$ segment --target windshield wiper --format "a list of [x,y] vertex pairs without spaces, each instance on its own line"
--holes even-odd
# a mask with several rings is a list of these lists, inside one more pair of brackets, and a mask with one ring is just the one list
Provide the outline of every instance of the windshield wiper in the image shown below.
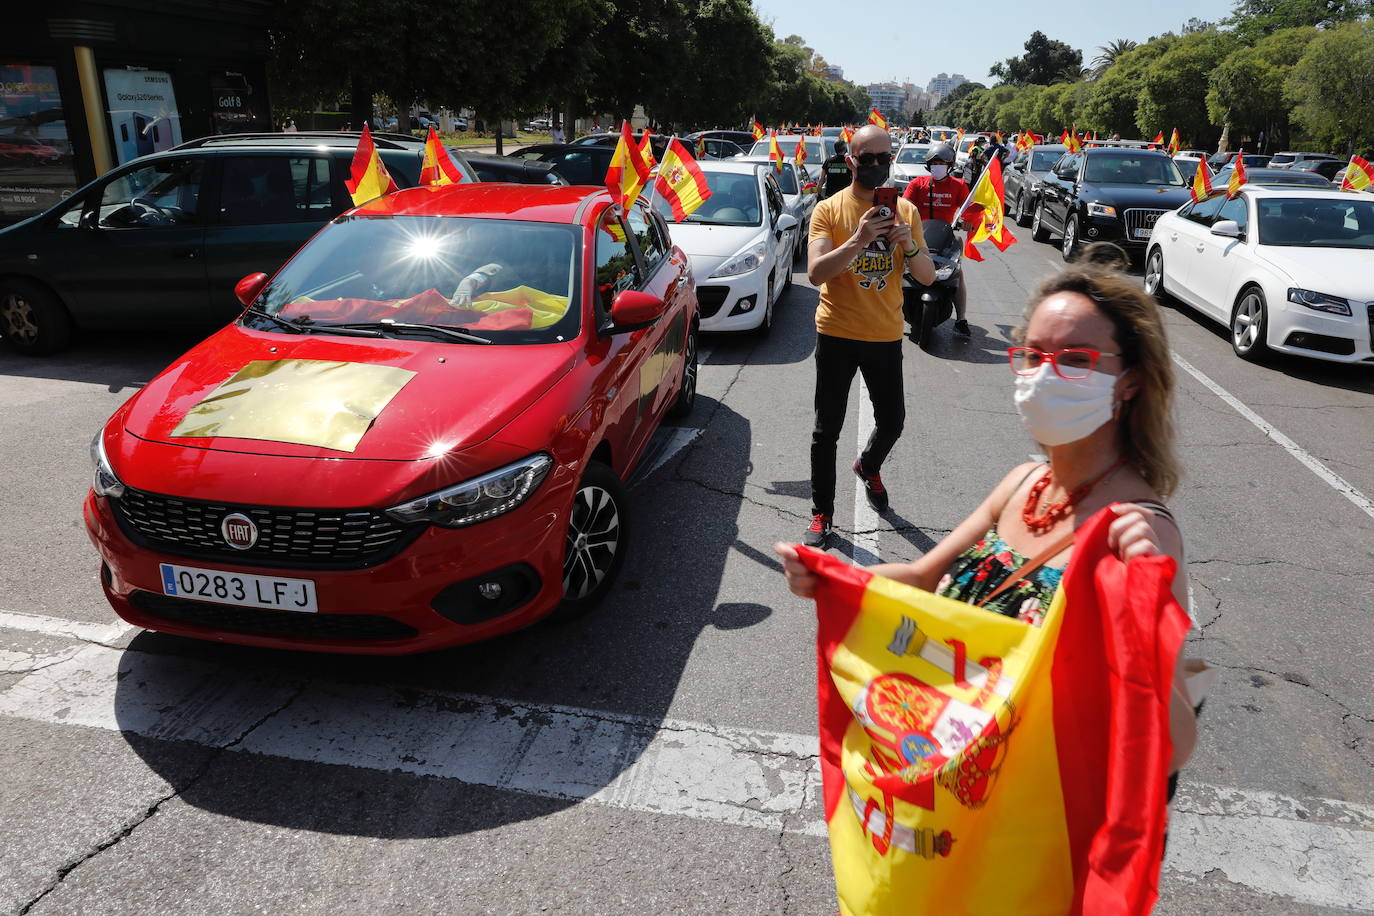
[[381,321],[339,324],[314,325],[318,328],[343,329],[362,331],[367,330],[376,332],[378,336],[389,330],[427,332],[468,343],[485,344],[493,343],[490,339],[461,329],[447,326],[400,322],[385,319]]
[[306,333],[307,328],[293,321],[282,318],[277,315],[273,314],[258,306],[251,306],[246,309],[247,313],[266,318],[276,323],[280,326],[295,333]]

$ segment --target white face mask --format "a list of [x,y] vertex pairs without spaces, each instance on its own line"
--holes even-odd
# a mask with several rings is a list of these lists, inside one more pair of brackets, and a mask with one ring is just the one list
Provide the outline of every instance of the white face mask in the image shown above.
[[933,179],[939,181],[947,177],[949,171],[949,167],[945,165],[940,165],[938,164],[930,166],[929,170]]
[[1014,400],[1028,433],[1038,442],[1047,446],[1058,446],[1086,438],[1113,418],[1114,406],[1114,393],[1117,376],[1091,371],[1085,379],[1068,380],[1059,376],[1047,360],[1033,375],[1016,375]]

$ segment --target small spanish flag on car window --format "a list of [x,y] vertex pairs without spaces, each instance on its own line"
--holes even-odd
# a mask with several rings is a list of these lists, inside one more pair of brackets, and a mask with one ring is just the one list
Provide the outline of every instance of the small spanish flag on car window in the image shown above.
[[614,202],[627,212],[648,180],[651,169],[644,161],[638,146],[633,140],[628,121],[623,121],[621,136],[613,154],[606,176],[606,184]]
[[674,137],[670,141],[655,181],[655,189],[660,197],[672,207],[674,222],[681,222],[711,196],[705,175],[685,147]]
[[784,158],[781,151],[775,131],[770,131],[769,138],[770,149],[769,158],[777,172],[782,172]]
[[807,156],[804,139],[799,136],[794,157],[794,161],[798,167],[804,166]]
[[449,152],[442,144],[432,124],[428,130],[418,185],[425,186],[441,186],[460,183],[465,179],[463,174]]
[[755,119],[752,123],[752,131],[755,141],[762,140],[766,136],[766,132],[763,126]]
[[1235,158],[1233,171],[1228,186],[1228,199],[1234,198],[1238,193],[1241,187],[1248,180],[1244,164],[1244,153],[1243,148],[1237,151]]
[[887,129],[888,123],[886,119],[878,109],[875,107],[872,108],[868,119],[869,123],[876,125],[885,130]]
[[399,189],[389,174],[377,151],[368,126],[365,123],[350,168],[351,177],[344,182],[355,207]]
[[648,166],[652,169],[657,163],[653,154],[651,141],[652,131],[647,125],[643,132],[640,148],[641,157]]
[[1190,191],[1191,199],[1195,202],[1203,199],[1210,195],[1213,189],[1210,171],[1205,160],[1201,160],[1198,164],[1198,168],[1195,174]]
[[1374,186],[1374,166],[1359,155],[1352,155],[1341,185],[1341,190],[1357,191],[1369,189]]

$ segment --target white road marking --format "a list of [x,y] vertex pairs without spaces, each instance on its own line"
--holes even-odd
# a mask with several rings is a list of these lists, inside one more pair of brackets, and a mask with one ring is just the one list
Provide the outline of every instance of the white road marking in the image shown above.
[[[86,645],[74,653],[60,653],[0,693],[0,715],[52,724],[102,729],[301,761],[425,775],[522,793],[805,836],[823,837],[817,737],[623,715],[565,706],[529,704],[445,691],[321,681],[292,681],[287,674],[252,672],[201,660]],[[1293,799],[1268,792],[1182,783],[1171,821],[1166,868],[1187,882],[1213,873],[1262,895],[1288,897],[1298,904],[1374,909],[1374,807],[1327,799]]]
[[[855,485],[853,524],[854,533],[851,544],[851,562],[855,565],[864,566],[880,563],[878,540],[876,530],[881,526],[881,519],[868,503],[862,480],[855,475],[847,462],[842,459],[841,464],[854,477]],[[856,456],[862,452],[875,426],[868,390],[861,374],[858,378],[857,445]]]
[[1339,493],[1372,518],[1374,518],[1374,501],[1328,468],[1325,464],[1305,450],[1217,383],[1175,352],[1172,357],[1176,363],[1240,414]]
[[133,630],[132,626],[120,621],[110,624],[90,624],[47,616],[4,611],[0,611],[0,628],[75,639],[97,643],[111,643]]

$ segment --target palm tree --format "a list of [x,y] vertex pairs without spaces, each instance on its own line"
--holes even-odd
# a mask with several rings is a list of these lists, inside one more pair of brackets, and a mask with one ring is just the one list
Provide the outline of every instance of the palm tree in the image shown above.
[[1068,65],[1061,70],[1054,78],[1054,83],[1065,82],[1073,83],[1087,78],[1093,75],[1094,71],[1086,69],[1073,65]]
[[1098,50],[1100,53],[1093,59],[1092,63],[1099,74],[1106,71],[1121,56],[1137,47],[1137,42],[1129,39],[1117,39],[1104,46],[1099,46]]

